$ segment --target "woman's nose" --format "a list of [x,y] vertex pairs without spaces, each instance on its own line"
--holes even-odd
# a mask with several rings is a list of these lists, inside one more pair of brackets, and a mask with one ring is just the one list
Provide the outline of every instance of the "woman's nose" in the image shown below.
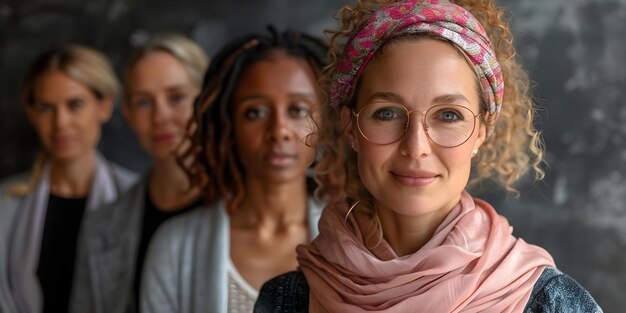
[[401,154],[415,159],[426,156],[432,152],[431,145],[427,132],[428,125],[423,123],[423,121],[416,114],[411,121],[411,116],[409,116],[409,124],[405,134],[401,140],[400,148],[402,149]]
[[160,98],[159,98],[154,99],[154,100],[152,112],[152,119],[155,124],[157,124],[161,123],[169,118],[171,111],[169,107],[168,106],[166,99]]
[[67,125],[71,119],[71,115],[70,114],[66,109],[62,108],[58,108],[54,113],[54,123],[56,128],[62,128],[66,126],[68,126]]
[[288,119],[289,118],[278,112],[275,112],[270,120],[269,131],[269,137],[271,141],[286,141],[292,139],[293,133]]

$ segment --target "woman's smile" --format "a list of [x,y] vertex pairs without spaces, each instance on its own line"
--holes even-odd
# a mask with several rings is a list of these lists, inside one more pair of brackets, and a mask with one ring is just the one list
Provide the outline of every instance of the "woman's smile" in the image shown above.
[[426,171],[418,170],[415,171],[411,170],[391,170],[390,172],[396,181],[404,185],[411,187],[424,187],[429,185],[436,181],[440,176],[434,173]]

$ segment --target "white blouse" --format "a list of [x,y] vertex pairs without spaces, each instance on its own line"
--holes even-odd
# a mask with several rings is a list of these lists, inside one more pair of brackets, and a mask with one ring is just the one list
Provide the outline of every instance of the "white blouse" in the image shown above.
[[228,271],[228,307],[227,309],[229,313],[249,313],[253,312],[254,306],[259,293],[259,291],[253,288],[240,274],[235,267],[231,258],[228,258],[227,273]]

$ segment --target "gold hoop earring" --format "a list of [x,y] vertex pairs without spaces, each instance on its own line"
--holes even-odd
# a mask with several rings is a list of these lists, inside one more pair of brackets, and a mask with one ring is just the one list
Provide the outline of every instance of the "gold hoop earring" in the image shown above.
[[363,199],[359,199],[351,205],[348,211],[344,217],[344,223],[346,223],[348,218],[350,214],[353,210]]

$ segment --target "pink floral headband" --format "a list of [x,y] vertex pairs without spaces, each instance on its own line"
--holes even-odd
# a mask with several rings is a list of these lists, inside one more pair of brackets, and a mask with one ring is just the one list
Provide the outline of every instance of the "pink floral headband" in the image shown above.
[[485,100],[489,105],[489,111],[486,117],[488,128],[488,134],[492,132],[501,108],[504,91],[504,83],[501,69],[485,30],[479,22],[471,13],[459,6],[446,1],[432,0],[407,0],[382,7],[374,12],[367,21],[366,25],[362,30],[349,40],[337,64],[339,70],[330,85],[330,104],[336,106],[343,102],[353,90],[356,78],[360,75],[369,61],[384,43],[400,35],[420,33],[427,33],[444,38],[452,42],[462,50],[474,66],[480,77],[480,81],[484,91]]

